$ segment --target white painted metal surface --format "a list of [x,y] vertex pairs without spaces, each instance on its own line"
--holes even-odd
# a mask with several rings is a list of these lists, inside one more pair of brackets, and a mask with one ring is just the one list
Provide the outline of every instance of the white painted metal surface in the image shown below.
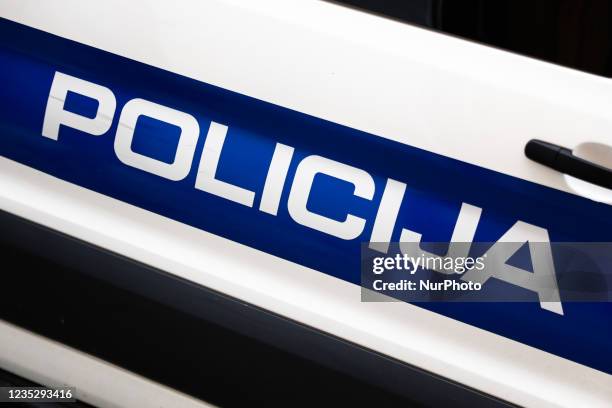
[[[612,80],[513,54],[317,0],[274,0],[254,1],[232,0],[185,0],[179,1],[151,0],[132,2],[109,0],[88,2],[85,7],[80,0],[0,0],[0,16],[136,60],[247,95],[431,151],[562,190],[573,192],[562,174],[530,161],[522,154],[526,142],[533,138],[546,139],[571,149],[586,141],[612,145]],[[612,191],[603,199],[612,203]]]
[[411,305],[399,302],[381,303],[361,303],[360,287],[234,242],[191,227],[60,180],[4,158],[0,159],[0,208],[49,227],[175,274],[182,277],[401,360],[524,406],[543,407],[579,406],[604,407],[612,400],[612,376]]

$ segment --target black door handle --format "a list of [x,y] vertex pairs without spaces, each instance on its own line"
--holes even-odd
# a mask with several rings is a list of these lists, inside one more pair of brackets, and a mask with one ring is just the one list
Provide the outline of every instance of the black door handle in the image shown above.
[[574,155],[571,150],[558,145],[535,139],[531,139],[525,147],[525,155],[530,159],[566,174],[600,186],[605,188],[612,189],[612,169],[607,168],[580,158]]

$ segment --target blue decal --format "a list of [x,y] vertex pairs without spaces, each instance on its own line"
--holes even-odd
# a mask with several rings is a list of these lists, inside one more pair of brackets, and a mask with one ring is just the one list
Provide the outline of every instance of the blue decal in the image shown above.
[[[474,241],[495,242],[519,220],[548,229],[552,242],[612,242],[612,207],[352,129],[175,74],[5,20],[0,20],[0,155],[69,182],[356,284],[360,282],[360,242],[368,241],[388,177],[407,185],[392,239],[397,242],[402,227],[421,233],[425,242],[448,242],[463,202],[483,209]],[[543,309],[536,303],[423,303],[421,307],[612,374],[612,303],[563,303],[563,316]],[[122,107],[133,98],[141,98],[194,116],[200,130],[190,171],[185,178],[175,181],[123,164],[115,153],[114,142]],[[310,155],[317,155],[367,171],[373,178],[375,189],[372,199],[355,196],[353,184],[321,174],[317,175],[308,199],[308,210],[340,222],[349,214],[366,220],[364,231],[356,238],[347,240],[298,224],[287,210],[288,197],[298,164]],[[68,126],[60,126],[58,141],[41,135],[49,93],[56,71],[109,88],[116,99],[116,109],[110,129],[98,137]],[[256,193],[252,207],[194,188],[210,121],[229,126],[216,174],[217,178]],[[142,115],[135,128],[131,150],[168,164],[174,162],[180,128]],[[277,142],[295,148],[276,215],[258,210],[267,173]],[[68,93],[63,109],[91,118],[96,116],[97,100]]]

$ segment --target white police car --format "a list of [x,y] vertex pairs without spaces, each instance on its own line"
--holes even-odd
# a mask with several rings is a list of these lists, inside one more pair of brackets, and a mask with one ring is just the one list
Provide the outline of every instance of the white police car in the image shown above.
[[[55,2],[0,1],[0,192],[5,256],[18,261],[46,260],[8,272],[2,306],[0,368],[41,384],[70,384],[81,401],[102,406],[198,406],[204,402],[230,406],[242,403],[288,404],[294,393],[302,404],[338,403],[395,405],[411,402],[436,406],[609,406],[612,400],[610,301],[565,302],[559,288],[564,285],[551,256],[528,267],[502,267],[507,259],[484,275],[465,274],[461,279],[487,286],[491,281],[529,298],[528,302],[361,302],[360,263],[361,243],[384,255],[389,242],[513,243],[544,242],[612,242],[612,80],[339,5],[320,1],[206,1],[80,2],[64,0]],[[442,16],[445,2],[412,2],[428,16]],[[441,24],[412,21],[455,34]],[[597,284],[606,288],[608,275],[603,271]],[[450,243],[446,253],[462,254]]]

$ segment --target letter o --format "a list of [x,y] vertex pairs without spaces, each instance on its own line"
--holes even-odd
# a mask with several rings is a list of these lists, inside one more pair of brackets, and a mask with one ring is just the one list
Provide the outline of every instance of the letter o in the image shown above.
[[[132,99],[125,104],[121,113],[114,143],[115,152],[120,161],[128,165],[168,179],[175,181],[184,179],[188,174],[191,168],[194,153],[199,135],[199,126],[197,120],[192,116],[186,113],[142,99]],[[141,114],[179,127],[181,130],[174,160],[171,164],[134,152],[131,147],[137,121]]]

